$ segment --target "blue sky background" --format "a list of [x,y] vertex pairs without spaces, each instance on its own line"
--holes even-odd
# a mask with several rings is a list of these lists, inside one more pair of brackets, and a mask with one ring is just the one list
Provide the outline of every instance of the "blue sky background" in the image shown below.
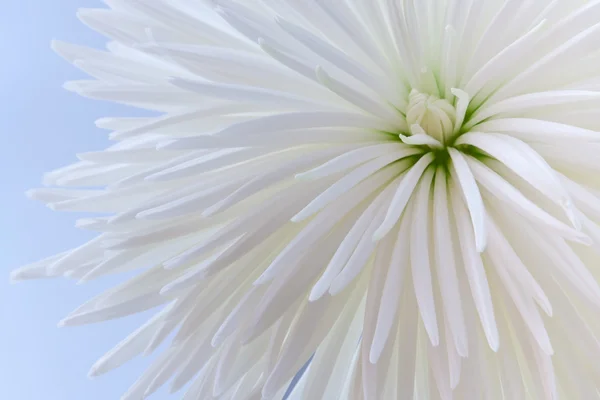
[[[75,214],[53,212],[41,204],[27,199],[23,193],[28,189],[40,186],[43,173],[75,161],[75,153],[103,149],[108,145],[107,132],[96,129],[93,123],[99,117],[141,114],[138,110],[81,98],[62,89],[64,81],[83,78],[82,74],[51,51],[48,45],[53,38],[101,48],[106,40],[80,23],[75,16],[76,8],[104,6],[99,0],[63,0],[57,1],[20,0],[3,2],[0,19],[0,129],[2,140],[0,147],[0,180],[2,187],[0,214],[0,236],[2,240],[2,274],[0,278],[0,399],[15,400],[117,400],[148,364],[149,359],[139,359],[105,376],[91,380],[86,373],[97,359],[146,319],[148,315],[78,328],[56,328],[59,321],[82,302],[122,279],[118,277],[79,286],[64,279],[9,284],[9,273],[13,268],[79,245],[91,237],[90,233],[74,229]],[[151,399],[167,399],[166,391],[161,391]]]

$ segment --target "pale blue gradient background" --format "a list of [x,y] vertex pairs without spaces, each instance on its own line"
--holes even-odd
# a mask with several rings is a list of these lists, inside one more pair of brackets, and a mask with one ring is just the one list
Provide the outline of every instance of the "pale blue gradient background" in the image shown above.
[[[79,287],[64,279],[28,282],[10,286],[8,277],[11,269],[78,245],[93,235],[73,228],[77,215],[50,211],[41,204],[27,199],[23,194],[27,189],[39,186],[44,172],[76,161],[75,153],[103,149],[108,145],[107,132],[96,129],[93,123],[99,117],[141,114],[138,110],[85,99],[62,89],[63,81],[81,79],[84,75],[52,52],[48,46],[52,38],[100,47],[106,40],[80,23],[75,16],[76,8],[104,6],[99,0],[15,0],[2,2],[0,18],[0,161],[1,202],[0,231],[2,258],[2,275],[0,284],[0,400],[117,400],[148,364],[148,359],[139,359],[105,376],[91,380],[86,375],[93,362],[146,319],[148,315],[78,328],[56,328],[57,322],[84,301],[120,279],[110,278]],[[158,400],[170,398],[164,389],[151,398]]]

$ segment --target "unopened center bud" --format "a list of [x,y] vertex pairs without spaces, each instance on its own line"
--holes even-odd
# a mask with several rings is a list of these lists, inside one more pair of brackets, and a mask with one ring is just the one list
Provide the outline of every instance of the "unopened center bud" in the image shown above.
[[420,125],[425,132],[439,141],[439,142],[444,143],[452,136],[456,119],[456,111],[453,105],[445,99],[441,99],[437,96],[425,94],[413,89],[409,96],[409,103],[406,118],[409,126],[416,124]]

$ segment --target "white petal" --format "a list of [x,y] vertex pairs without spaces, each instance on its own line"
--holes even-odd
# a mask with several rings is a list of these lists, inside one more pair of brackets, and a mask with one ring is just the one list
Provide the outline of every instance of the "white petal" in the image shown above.
[[487,245],[485,221],[485,211],[478,186],[468,165],[463,154],[451,148],[448,150],[452,160],[451,177],[461,188],[462,195],[466,202],[470,214],[474,232],[477,251],[482,253]]
[[333,296],[337,290],[333,290],[333,283],[337,280],[341,273],[348,265],[353,258],[365,256],[362,251],[358,251],[360,246],[366,253],[366,256],[370,257],[370,252],[367,252],[365,248],[367,245],[366,238],[369,238],[374,228],[373,221],[377,221],[377,217],[381,218],[381,209],[385,207],[388,202],[392,187],[394,186],[390,185],[377,196],[360,216],[353,225],[338,247],[322,275],[312,288],[309,299],[311,301],[315,301],[320,298],[329,290]]
[[524,142],[503,134],[487,134],[471,132],[463,135],[457,140],[457,144],[468,144],[479,148],[498,160],[526,181],[564,209],[565,213],[575,228],[579,229],[579,224],[574,214],[574,207],[568,193],[562,186],[555,172],[540,155]]
[[[572,90],[558,90],[554,91],[538,92],[512,97],[489,106],[484,106],[474,113],[464,128],[470,129],[477,126],[477,129],[484,131],[494,131],[501,132],[493,125],[479,124],[483,121],[496,116],[522,112],[524,110],[534,110],[555,105],[566,105],[575,104],[579,106],[585,105],[589,103],[593,104],[600,99],[600,94],[592,91]],[[524,129],[520,124],[515,129]],[[544,121],[536,121],[541,124]],[[522,122],[527,123],[524,118]]]
[[94,364],[91,369],[89,375],[92,376],[97,376],[105,373],[122,365],[137,355],[141,354],[157,328],[164,318],[166,312],[157,313],[157,314],[120,343],[115,348],[110,351]]
[[454,346],[460,356],[466,357],[468,353],[467,333],[463,313],[456,269],[456,259],[454,253],[453,234],[450,228],[450,220],[448,210],[447,176],[443,168],[439,167],[436,171],[434,186],[433,225],[434,258],[437,269],[437,275],[444,307],[445,314],[448,326],[453,338],[453,343],[446,343],[447,347]]
[[498,332],[494,312],[490,290],[486,273],[479,254],[476,250],[473,232],[469,227],[469,218],[468,211],[463,203],[461,194],[455,182],[451,182],[450,186],[451,190],[451,201],[454,213],[455,222],[461,249],[462,259],[474,302],[483,328],[490,347],[495,351],[497,351],[499,344]]
[[[388,106],[372,99],[370,97],[359,92],[330,76],[321,66],[317,66],[315,73],[319,82],[345,100],[359,108],[381,118],[391,121],[400,120],[399,115],[396,113]],[[400,128],[405,124],[399,123]]]
[[[600,141],[600,133],[570,125],[541,120],[524,118],[502,118],[486,121],[477,125],[476,130],[484,132],[492,132],[505,133],[523,141],[532,142],[540,142],[542,143],[557,139],[580,140],[586,142],[596,142]],[[522,105],[519,105],[519,110],[521,110]]]
[[389,154],[383,155],[358,167],[338,181],[317,197],[291,220],[295,222],[299,222],[304,220],[319,211],[364,180],[369,179],[373,174],[389,165],[389,169],[393,169],[399,173],[403,172],[408,167],[409,163],[405,159],[397,163],[391,164],[405,156],[406,150],[398,150]]
[[419,159],[420,160],[405,173],[395,194],[385,218],[382,224],[374,233],[373,240],[379,240],[389,233],[398,221],[410,199],[413,192],[425,170],[433,161],[435,157],[432,153],[427,153]]
[[80,153],[75,163],[46,174],[43,188],[27,193],[53,210],[100,213],[78,219],[75,226],[98,234],[89,243],[14,271],[12,280],[62,276],[83,283],[108,275],[136,272],[135,276],[91,299],[69,315],[61,325],[81,325],[120,318],[152,309],[153,317],[94,364],[90,375],[101,375],[143,354],[159,353],[122,400],[143,400],[165,386],[173,393],[186,387],[183,400],[315,400],[405,400],[598,399],[600,321],[600,286],[595,266],[600,250],[600,184],[596,183],[600,146],[599,1],[538,0],[105,0],[108,9],[78,11],[79,19],[111,40],[102,51],[53,41],[53,50],[92,77],[65,84],[66,90],[151,111],[147,117],[108,117],[95,122],[113,141],[106,150]]
[[428,211],[431,186],[434,173],[433,169],[428,169],[423,175],[417,195],[413,200],[412,210],[408,213],[412,219],[411,226],[410,259],[415,294],[423,322],[431,343],[435,346],[439,345],[439,333],[433,294],[431,269],[429,253],[430,251],[429,247],[430,239],[428,226],[429,222]]
[[[400,307],[400,300],[403,294],[408,266],[410,262],[410,249],[408,237],[410,237],[411,219],[408,215],[405,215],[400,222],[400,228],[396,237],[387,237],[383,239],[393,244],[393,250],[389,261],[389,265],[382,266],[382,268],[387,268],[387,272],[381,293],[381,300],[377,319],[374,323],[375,331],[369,355],[369,361],[372,363],[377,363],[386,344],[390,340],[390,335],[393,334],[392,328],[397,317],[397,312]],[[382,247],[381,251],[387,250],[387,247]],[[382,242],[379,246],[383,246]]]
[[529,219],[554,230],[563,237],[584,243],[589,243],[590,239],[580,232],[565,224],[543,210],[530,200],[524,196],[521,192],[484,164],[472,157],[467,157],[467,161],[473,172],[476,179],[491,195],[500,199],[512,207],[524,217]]
[[414,148],[404,148],[400,144],[392,142],[363,147],[350,151],[335,158],[316,168],[297,175],[297,179],[303,179],[312,180],[328,176],[348,169],[359,165],[374,158],[390,153],[394,150],[403,150],[406,155],[398,157],[399,159],[418,154],[421,150]]

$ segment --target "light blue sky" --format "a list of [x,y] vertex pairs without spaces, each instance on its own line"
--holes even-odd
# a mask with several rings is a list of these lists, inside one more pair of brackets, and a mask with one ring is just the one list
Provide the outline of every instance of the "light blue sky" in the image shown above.
[[[84,301],[120,279],[107,279],[81,286],[62,279],[9,285],[8,277],[11,269],[73,247],[90,238],[90,234],[72,227],[77,215],[50,211],[41,204],[27,199],[23,194],[27,189],[39,186],[44,172],[76,161],[75,153],[102,149],[107,146],[106,132],[96,129],[93,123],[98,117],[139,114],[137,110],[81,98],[62,89],[63,82],[72,79],[80,79],[83,75],[52,52],[48,45],[53,38],[100,47],[106,40],[77,21],[75,14],[77,8],[103,6],[99,0],[63,0],[57,1],[20,0],[3,2],[0,17],[0,118],[1,146],[0,181],[2,185],[0,231],[2,242],[2,273],[4,278],[0,279],[0,400],[117,400],[150,361],[142,358],[106,376],[92,380],[87,377],[87,371],[97,358],[123,338],[144,320],[144,316],[78,328],[57,328],[57,322]],[[163,391],[152,399],[169,399]]]

